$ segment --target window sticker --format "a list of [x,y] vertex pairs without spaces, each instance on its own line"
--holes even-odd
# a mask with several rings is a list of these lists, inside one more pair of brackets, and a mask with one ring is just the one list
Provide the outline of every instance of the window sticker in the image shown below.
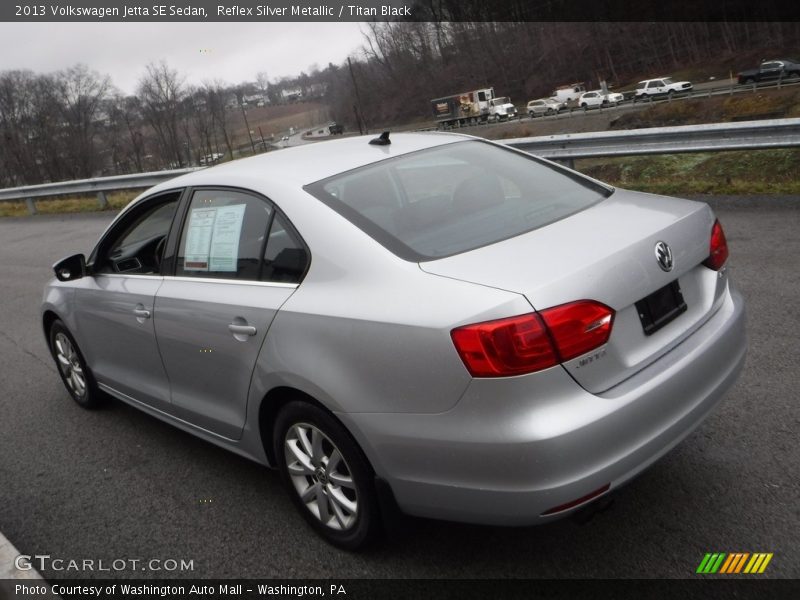
[[191,209],[185,248],[184,270],[189,271],[237,272],[239,244],[246,204],[238,204],[211,208],[205,207]]
[[186,240],[184,266],[184,270],[201,271],[209,271],[209,257],[213,227],[216,216],[217,208],[194,208],[191,212]]
[[209,270],[217,272],[237,272],[239,242],[246,204],[217,207],[211,242]]

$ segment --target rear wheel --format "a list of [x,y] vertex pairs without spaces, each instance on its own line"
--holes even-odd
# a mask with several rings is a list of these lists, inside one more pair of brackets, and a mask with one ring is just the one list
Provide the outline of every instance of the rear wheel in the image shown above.
[[51,326],[49,339],[51,352],[56,362],[59,373],[64,384],[74,401],[82,407],[89,409],[97,408],[101,404],[102,398],[91,373],[87,367],[84,359],[74,339],[61,320],[55,320]]
[[293,501],[310,525],[327,541],[343,549],[356,550],[373,541],[380,532],[381,524],[372,469],[353,439],[340,423],[326,411],[310,403],[294,401],[283,407],[276,420],[274,430],[274,455],[284,483]]

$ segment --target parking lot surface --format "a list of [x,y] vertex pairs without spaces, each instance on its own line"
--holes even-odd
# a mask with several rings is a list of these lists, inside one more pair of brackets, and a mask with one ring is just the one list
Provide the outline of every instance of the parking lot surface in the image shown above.
[[102,560],[106,566],[119,559],[191,562],[191,568],[165,571],[138,567],[106,572],[42,568],[43,577],[251,577],[385,578],[580,577],[691,577],[706,552],[774,552],[764,577],[800,577],[800,477],[798,343],[800,332],[800,198],[717,198],[711,200],[728,235],[732,277],[747,299],[749,354],[743,376],[708,420],[673,451],[616,495],[613,504],[587,522],[567,520],[541,527],[511,529],[473,526],[408,518],[389,540],[368,552],[350,555],[327,545],[308,529],[279,484],[276,473],[194,438],[117,401],[93,413],[77,407],[64,390],[44,342],[38,311],[43,285],[52,274],[50,265],[64,255],[88,251],[112,217],[111,213],[50,216],[0,220],[0,388],[0,529],[22,553],[71,560]]

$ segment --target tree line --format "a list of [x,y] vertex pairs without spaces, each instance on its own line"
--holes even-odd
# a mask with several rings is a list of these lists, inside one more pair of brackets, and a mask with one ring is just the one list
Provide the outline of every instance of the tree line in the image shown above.
[[[330,77],[328,101],[337,116],[354,124],[362,117],[368,126],[388,125],[430,116],[429,99],[492,86],[498,96],[510,96],[517,106],[537,97],[549,96],[557,86],[581,81],[591,87],[599,87],[601,79],[618,86],[644,78],[666,76],[672,71],[698,65],[719,65],[724,60],[742,69],[756,67],[753,50],[764,49],[765,58],[778,58],[770,53],[800,48],[800,22],[590,22],[440,21],[432,20],[423,22],[384,22],[366,24],[360,58],[349,66],[329,66],[325,74]],[[515,6],[522,12],[521,4],[512,2],[505,9],[513,14]],[[429,6],[462,4],[429,0]],[[498,5],[478,3],[485,8]]]
[[[596,87],[601,80],[625,84],[631,77],[662,76],[691,65],[720,64],[721,56],[733,60],[742,53],[750,58],[740,68],[752,67],[754,49],[766,48],[765,53],[796,47],[800,36],[799,22],[546,22],[445,20],[449,13],[471,3],[426,0],[429,20],[413,22],[373,22],[364,24],[362,45],[346,62],[271,82],[263,72],[253,81],[232,86],[212,80],[197,86],[187,85],[182,75],[163,62],[147,64],[134,95],[126,97],[113,87],[110,77],[80,65],[49,75],[17,70],[0,73],[0,187],[6,187],[203,164],[201,158],[218,152],[234,158],[238,146],[246,142],[233,130],[249,94],[256,93],[274,103],[282,102],[281,89],[322,89],[331,116],[351,129],[383,127],[431,118],[429,99],[490,86],[519,105],[533,98],[549,95],[556,86],[580,81]],[[512,18],[528,4],[514,1],[505,5]]]

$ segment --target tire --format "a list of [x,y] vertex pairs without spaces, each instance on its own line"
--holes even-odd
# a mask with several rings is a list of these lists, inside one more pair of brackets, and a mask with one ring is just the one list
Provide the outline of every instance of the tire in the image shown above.
[[274,425],[274,455],[283,482],[295,505],[313,529],[332,545],[348,550],[356,550],[367,546],[377,538],[383,529],[374,483],[374,472],[358,446],[342,425],[331,415],[315,405],[301,401],[291,401],[280,411]]
[[51,325],[49,339],[51,353],[56,363],[59,374],[69,394],[78,405],[86,409],[95,409],[101,405],[104,398],[97,387],[94,377],[88,368],[75,340],[61,320],[56,319]]

